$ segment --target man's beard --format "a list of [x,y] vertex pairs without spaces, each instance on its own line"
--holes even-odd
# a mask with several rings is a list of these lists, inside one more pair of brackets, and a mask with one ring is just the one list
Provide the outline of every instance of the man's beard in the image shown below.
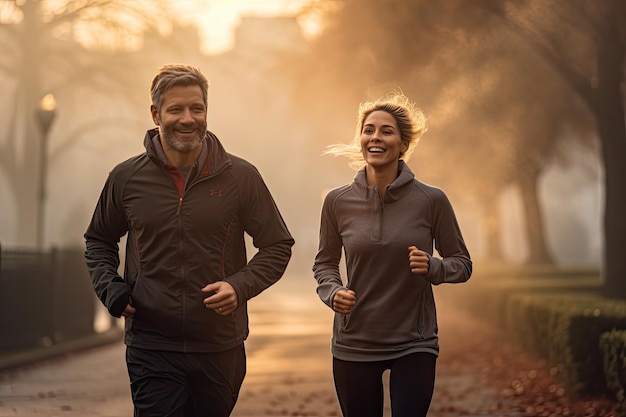
[[200,145],[202,141],[202,137],[196,137],[195,140],[185,140],[183,141],[178,139],[174,130],[172,129],[162,129],[162,135],[164,139],[168,146],[177,151],[185,153],[191,152],[197,149]]

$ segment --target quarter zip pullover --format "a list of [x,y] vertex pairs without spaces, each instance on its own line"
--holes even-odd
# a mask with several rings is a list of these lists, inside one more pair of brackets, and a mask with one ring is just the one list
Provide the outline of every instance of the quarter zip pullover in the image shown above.
[[[329,191],[322,206],[319,247],[313,267],[314,276],[318,283],[317,291],[322,301],[331,307],[336,291],[347,287],[356,292],[357,302],[349,315],[335,313],[331,353],[338,359],[352,361],[370,361],[391,359],[415,352],[429,352],[437,355],[439,351],[436,312],[432,284],[465,282],[471,277],[472,263],[450,202],[442,190],[418,181],[405,163],[400,161],[398,177],[387,189],[382,201],[375,186],[368,186],[364,169],[358,172],[352,183]],[[414,245],[431,255],[428,275],[418,275],[411,272],[408,260],[408,247]],[[344,284],[338,267],[344,250],[347,276]],[[432,256],[435,247],[442,258]]]

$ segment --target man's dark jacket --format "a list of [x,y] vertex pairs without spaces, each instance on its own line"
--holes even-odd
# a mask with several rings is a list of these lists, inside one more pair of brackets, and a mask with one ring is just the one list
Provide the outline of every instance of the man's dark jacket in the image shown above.
[[[247,301],[275,283],[283,274],[290,258],[294,242],[259,172],[250,163],[226,152],[217,138],[209,131],[205,136],[202,152],[186,181],[176,168],[166,163],[158,138],[158,129],[147,131],[144,143],[147,151],[116,166],[109,175],[86,233],[86,262],[97,295],[113,316],[120,317],[129,300],[136,310],[134,317],[125,319],[125,344],[141,348],[185,352],[218,352],[240,345],[248,335]],[[231,315],[221,316],[206,308],[202,300],[209,295],[200,291],[205,285],[222,279],[231,284],[237,293],[239,306]],[[127,233],[124,279],[119,274],[119,241]],[[244,231],[249,235],[258,251],[251,260],[247,259]]]

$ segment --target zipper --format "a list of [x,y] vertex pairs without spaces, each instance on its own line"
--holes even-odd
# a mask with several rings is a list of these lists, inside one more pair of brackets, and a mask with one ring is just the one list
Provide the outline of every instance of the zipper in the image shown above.
[[182,319],[183,341],[183,351],[187,353],[187,339],[186,335],[187,313],[187,290],[186,286],[187,282],[186,269],[185,267],[186,263],[185,255],[183,245],[184,228],[183,221],[181,214],[182,206],[186,193],[193,187],[199,183],[210,178],[208,177],[204,177],[192,183],[188,187],[184,187],[179,190],[179,197],[176,212],[176,216],[178,219],[179,243],[179,259],[181,260],[180,269],[182,284]]
[[181,208],[182,204],[183,198],[184,197],[180,196],[178,206],[176,212],[176,216],[179,217],[180,215]]
[[176,216],[178,220],[179,246],[180,272],[181,276],[182,308],[183,353],[187,351],[186,322],[187,324],[186,315],[187,308],[186,285],[185,260],[183,246],[183,222],[181,214],[181,210],[183,201],[183,195],[180,195],[176,212]]
[[181,214],[183,201],[186,190],[185,189],[185,181],[181,174],[180,170],[176,169],[168,169],[169,172],[173,180],[175,187],[178,192],[178,201],[175,214],[178,222],[178,247],[180,264],[179,268],[181,280],[182,306],[182,321],[181,325],[182,329],[182,334],[183,352],[187,352],[186,323],[187,300],[186,281],[185,258],[183,244],[183,220]]
[[[179,257],[181,260],[180,270],[182,281],[182,309],[183,351],[187,353],[187,339],[186,335],[187,311],[187,296],[186,286],[187,282],[185,264],[185,254],[183,248],[183,240],[184,228],[181,214],[183,201],[185,196],[194,186],[215,176],[221,171],[202,177],[190,183],[187,188],[185,180],[181,189],[179,187],[175,177],[173,178],[176,187],[179,192],[178,204],[176,210],[176,216],[178,219],[179,243]],[[180,171],[178,171],[178,175],[180,176]]]
[[375,237],[377,241],[381,241],[383,238],[383,213],[384,203],[380,196],[380,195],[376,186],[374,186],[373,189],[375,195],[378,203],[378,208],[377,212],[378,216],[378,223],[377,225],[378,229]]

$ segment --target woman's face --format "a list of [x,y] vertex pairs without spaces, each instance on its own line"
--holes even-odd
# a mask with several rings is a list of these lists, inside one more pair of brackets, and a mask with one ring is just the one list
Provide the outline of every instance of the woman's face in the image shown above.
[[400,132],[395,119],[389,112],[378,110],[372,112],[365,118],[361,132],[361,149],[363,157],[368,165],[379,169],[388,166],[396,166],[401,154],[406,151],[407,145],[401,139]]

